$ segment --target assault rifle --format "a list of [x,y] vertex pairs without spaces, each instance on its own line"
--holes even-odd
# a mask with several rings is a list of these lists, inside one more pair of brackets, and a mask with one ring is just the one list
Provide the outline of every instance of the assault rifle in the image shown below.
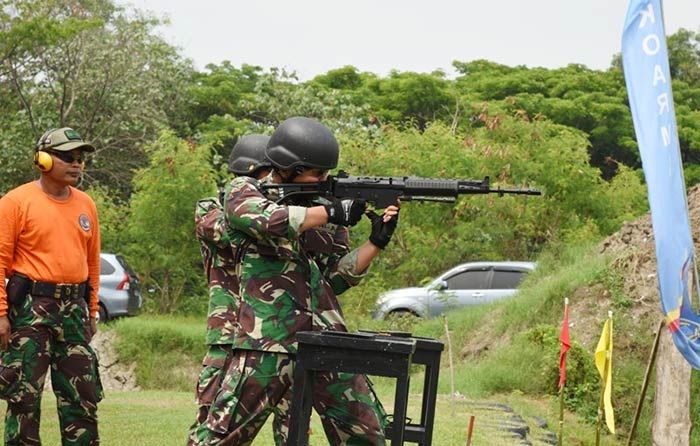
[[525,188],[511,189],[498,187],[493,190],[490,186],[490,180],[488,176],[481,180],[470,180],[438,179],[415,177],[388,177],[352,176],[341,170],[336,176],[330,176],[322,182],[308,183],[293,183],[267,184],[262,186],[264,190],[277,189],[281,192],[279,202],[283,202],[291,198],[303,196],[308,197],[333,197],[341,199],[348,198],[363,198],[378,208],[383,208],[396,203],[397,199],[404,201],[432,201],[453,203],[459,195],[468,194],[486,194],[495,193],[501,196],[508,194],[531,195],[541,195],[541,191],[535,189]]

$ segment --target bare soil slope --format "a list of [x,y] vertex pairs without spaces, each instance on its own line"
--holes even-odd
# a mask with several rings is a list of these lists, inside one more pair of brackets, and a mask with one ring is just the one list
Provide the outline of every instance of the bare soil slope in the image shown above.
[[[625,309],[625,316],[631,318],[632,322],[639,325],[641,329],[653,336],[658,321],[662,317],[656,272],[657,268],[653,231],[650,213],[634,221],[625,223],[619,231],[606,239],[601,245],[601,253],[612,256],[613,263],[623,274],[623,293],[633,301],[632,305]],[[688,191],[688,209],[694,245],[697,251],[700,238],[700,186],[696,186]],[[578,290],[582,293],[590,292],[598,295],[596,300],[601,304],[610,299],[610,292],[601,287],[597,290]],[[609,305],[599,305],[599,311],[585,312],[601,321]],[[575,298],[575,305],[586,305],[590,306],[591,302]],[[590,341],[585,343],[590,346]]]

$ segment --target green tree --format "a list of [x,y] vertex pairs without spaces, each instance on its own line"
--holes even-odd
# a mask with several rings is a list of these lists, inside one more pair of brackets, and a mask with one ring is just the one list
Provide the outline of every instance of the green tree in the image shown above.
[[30,94],[30,82],[41,70],[38,59],[44,48],[58,44],[85,30],[95,28],[97,22],[78,18],[54,17],[41,14],[43,5],[38,2],[19,2],[0,0],[0,136],[3,141],[3,161],[0,165],[0,194],[31,178],[31,152],[36,137],[40,134],[38,119],[33,108],[34,96]]
[[521,112],[532,118],[543,115],[555,122],[576,128],[586,133],[591,144],[589,151],[591,164],[600,168],[605,178],[611,178],[617,171],[619,163],[630,166],[639,167],[639,156],[634,140],[634,132],[629,110],[626,90],[619,70],[598,71],[589,69],[581,65],[570,65],[564,68],[552,70],[542,68],[506,67],[484,61],[466,63],[455,61],[455,66],[463,75],[456,80],[458,90],[461,94],[465,103],[488,100],[492,106],[497,100],[501,109],[511,112]]
[[669,55],[669,62],[671,77],[675,80],[683,81],[696,87],[700,87],[700,33],[680,28],[676,33],[667,37],[667,43]]
[[[491,178],[493,185],[528,185],[543,190],[542,197],[474,195],[461,198],[453,205],[405,202],[395,241],[374,270],[391,286],[414,284],[460,262],[481,259],[533,259],[546,244],[567,242],[612,233],[626,219],[631,219],[646,209],[646,194],[638,176],[624,168],[613,182],[605,182],[589,163],[587,138],[583,132],[543,119],[533,121],[500,113],[482,112],[481,126],[455,132],[445,123],[433,122],[426,129],[385,127],[370,139],[356,133],[342,134],[341,168],[355,174],[463,178]],[[352,232],[358,238],[365,236],[365,225]]]
[[[543,115],[555,122],[573,127],[585,132],[590,142],[590,163],[600,169],[604,178],[609,179],[619,172],[620,166],[641,167],[620,60],[618,53],[609,70],[601,71],[574,64],[558,69],[528,68],[524,66],[510,67],[483,60],[468,62],[454,62],[455,69],[461,74],[455,81],[455,87],[466,110],[487,100],[491,109],[498,109],[513,113],[523,113],[532,118]],[[700,34],[682,29],[667,38],[681,150],[687,166],[700,162],[700,149],[698,112],[700,107]],[[463,126],[479,121],[472,115],[461,116]],[[688,181],[698,177],[689,171]]]
[[108,188],[101,186],[95,182],[86,192],[91,196],[96,205],[98,212],[101,240],[101,248],[102,252],[122,254],[130,242],[129,238],[129,234],[124,224],[129,221],[129,209],[128,204],[122,202],[117,198],[111,197]]
[[262,67],[246,65],[237,68],[228,61],[223,61],[220,65],[208,64],[205,69],[207,71],[197,73],[194,78],[193,84],[189,89],[190,100],[188,121],[191,128],[195,129],[200,125],[205,122],[212,116],[231,116],[238,119],[245,118],[244,112],[240,105],[241,101],[248,99],[254,94],[256,84],[264,74]]
[[151,285],[158,289],[153,310],[165,314],[197,304],[188,299],[206,295],[198,246],[194,236],[194,205],[199,198],[216,195],[215,175],[210,166],[211,150],[206,146],[198,146],[177,138],[173,133],[168,131],[161,134],[158,140],[147,148],[150,164],[138,172],[134,179],[135,191],[130,202],[130,214],[127,226],[129,245],[126,253],[130,262],[143,276],[147,286]]
[[443,78],[442,74],[429,74],[393,71],[388,78],[379,78],[369,79],[363,87],[362,92],[366,97],[373,112],[377,114],[382,121],[402,123],[408,121],[412,122],[420,128],[425,128],[428,122],[438,119],[450,117],[451,111],[454,107],[454,100],[450,90],[450,82]]
[[211,64],[207,66],[207,72],[198,74],[194,86],[190,89],[192,96],[190,121],[190,127],[196,131],[215,116],[222,117],[227,116],[239,121],[248,121],[264,128],[275,125],[291,116],[307,116],[331,122],[336,128],[361,124],[368,115],[367,108],[355,103],[355,97],[345,92],[330,88],[318,82],[299,83],[295,73],[273,67],[266,71],[259,67],[244,65],[238,69],[226,61],[219,65]]
[[343,90],[356,90],[364,84],[363,78],[357,68],[348,65],[338,69],[329,70],[326,74],[316,76],[313,81],[329,88]]
[[126,196],[129,192],[132,170],[146,163],[142,146],[155,138],[161,129],[170,125],[177,127],[178,113],[182,111],[184,85],[191,73],[190,65],[180,57],[176,50],[155,34],[155,28],[161,21],[136,11],[117,6],[112,0],[2,0],[0,51],[3,63],[0,73],[0,88],[10,93],[10,100],[17,105],[4,108],[8,120],[24,122],[22,139],[24,147],[30,150],[33,141],[48,127],[72,126],[98,148],[87,171],[86,184],[99,180]]

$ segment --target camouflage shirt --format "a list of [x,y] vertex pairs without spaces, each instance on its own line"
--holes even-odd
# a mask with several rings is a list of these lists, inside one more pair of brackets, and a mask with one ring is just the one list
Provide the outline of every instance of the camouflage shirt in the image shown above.
[[226,205],[226,216],[228,227],[232,234],[243,233],[248,239],[241,256],[238,319],[234,344],[236,348],[296,353],[296,332],[307,330],[346,330],[336,295],[357,284],[367,272],[356,272],[357,251],[349,251],[347,228],[328,225],[301,233],[300,228],[306,215],[306,207],[279,205],[261,194],[258,181],[245,177],[237,177],[229,184]]
[[235,234],[225,231],[225,223],[223,211],[219,199],[213,197],[204,199],[198,201],[195,210],[195,232],[199,242],[209,289],[209,306],[208,311],[206,341],[207,345],[224,344],[232,344],[235,331],[239,284],[235,269],[235,247],[239,244],[243,237],[241,233]]

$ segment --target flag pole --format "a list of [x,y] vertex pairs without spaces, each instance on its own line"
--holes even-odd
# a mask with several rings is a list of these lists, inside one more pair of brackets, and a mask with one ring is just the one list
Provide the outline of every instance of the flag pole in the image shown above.
[[[604,410],[604,400],[605,390],[607,386],[608,371],[610,364],[610,357],[608,357],[609,352],[606,352],[606,358],[601,389],[600,398],[599,397],[598,415],[596,425],[596,446],[600,446],[600,433]],[[608,311],[608,319],[612,321],[612,311]],[[609,336],[613,335],[611,330]],[[610,345],[609,339],[607,345]]]
[[648,362],[639,399],[637,405],[633,422],[626,445],[631,446],[635,433],[638,422],[640,417],[641,411],[650,379],[651,372],[655,362],[658,351],[659,342],[661,333],[665,325],[665,321],[662,319],[659,323],[652,349]]
[[466,446],[472,446],[472,439],[473,431],[474,427],[475,417],[474,415],[471,415],[468,427],[468,431],[467,440]]
[[564,385],[560,386],[559,404],[560,402],[559,413],[559,427],[558,446],[563,446],[563,435],[564,413]]
[[[559,427],[558,446],[563,446],[563,435],[564,413],[564,393],[565,381],[560,387],[559,391],[560,393],[559,397],[560,401],[559,400],[560,405],[559,410]],[[568,307],[569,303],[569,299],[565,297],[565,312]]]
[[596,423],[596,440],[595,445],[598,446],[600,445],[600,435],[602,419],[604,400],[604,394],[606,385],[605,378],[602,381],[601,391],[599,401],[598,411]]

